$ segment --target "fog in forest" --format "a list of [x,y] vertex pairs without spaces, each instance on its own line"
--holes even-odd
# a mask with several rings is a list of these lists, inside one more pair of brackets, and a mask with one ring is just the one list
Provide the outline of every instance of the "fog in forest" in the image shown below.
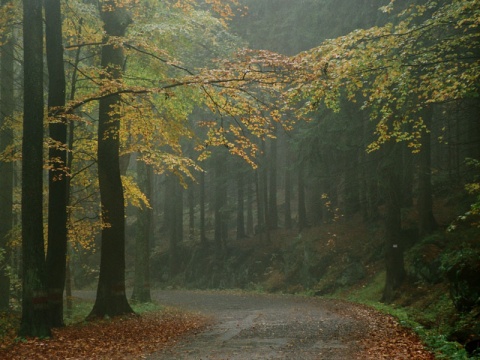
[[[27,11],[22,15],[4,0],[1,4],[0,39],[0,309],[23,311],[21,333],[29,335],[49,334],[37,312],[39,300],[53,313],[53,326],[63,325],[77,292],[97,292],[88,318],[132,313],[131,304],[152,302],[151,292],[158,289],[235,290],[334,297],[359,302],[379,302],[407,309],[422,327],[444,330],[447,340],[464,344],[480,336],[478,321],[480,253],[479,209],[480,129],[479,85],[480,73],[479,4],[470,1],[304,0],[179,1],[104,2],[104,7],[89,1],[61,2],[63,7],[45,6],[43,18]],[[39,6],[35,0],[26,0],[22,6]]]

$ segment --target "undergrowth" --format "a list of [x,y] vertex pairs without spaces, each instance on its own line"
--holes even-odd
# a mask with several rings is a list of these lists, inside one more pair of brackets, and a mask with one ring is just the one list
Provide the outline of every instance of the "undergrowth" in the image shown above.
[[441,320],[429,329],[422,324],[431,322],[438,321],[439,315],[449,316],[453,311],[453,306],[448,296],[438,296],[433,293],[431,305],[421,311],[413,306],[401,306],[397,304],[388,304],[379,302],[383,288],[385,277],[385,272],[380,272],[368,283],[359,288],[347,293],[339,292],[333,296],[340,298],[345,298],[350,301],[367,305],[374,308],[380,312],[394,316],[402,326],[412,329],[421,339],[424,344],[434,353],[437,359],[459,360],[476,359],[480,359],[480,357],[469,357],[464,348],[458,343],[447,339],[446,333],[450,333],[452,329],[445,319]]

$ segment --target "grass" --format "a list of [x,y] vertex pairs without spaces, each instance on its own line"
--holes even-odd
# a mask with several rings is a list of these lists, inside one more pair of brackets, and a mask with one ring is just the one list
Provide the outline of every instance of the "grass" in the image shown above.
[[[474,359],[480,359],[480,357],[468,357],[467,353],[460,344],[448,340],[444,334],[451,333],[452,326],[447,319],[455,313],[451,299],[444,292],[440,293],[443,289],[426,291],[429,295],[426,300],[423,296],[421,302],[416,302],[410,299],[411,303],[407,306],[403,306],[398,304],[386,304],[379,301],[381,296],[385,280],[385,272],[383,271],[373,276],[368,283],[347,293],[338,293],[333,296],[369,306],[383,313],[394,316],[402,326],[412,329],[421,339],[426,346],[434,353],[437,359],[459,360]],[[429,328],[426,328],[423,324],[429,324]],[[408,291],[406,293],[410,294],[412,292]]]

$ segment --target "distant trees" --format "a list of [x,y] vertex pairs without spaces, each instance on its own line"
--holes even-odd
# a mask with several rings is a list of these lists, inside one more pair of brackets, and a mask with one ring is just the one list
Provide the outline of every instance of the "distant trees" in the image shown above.
[[[401,209],[416,206],[419,236],[426,236],[436,229],[433,205],[435,187],[448,179],[448,184],[476,183],[462,160],[480,156],[477,103],[479,77],[478,4],[470,1],[442,2],[422,1],[409,6],[401,4],[401,17],[394,16],[397,4],[392,2],[376,12],[377,2],[359,1],[354,19],[344,27],[322,28],[333,8],[342,14],[352,4],[330,0],[311,0],[278,8],[275,1],[249,2],[251,18],[263,34],[255,37],[247,16],[232,22],[238,33],[249,34],[251,45],[263,48],[265,39],[278,39],[275,50],[290,54],[308,50],[292,57],[271,52],[243,50],[244,41],[226,31],[225,22],[202,10],[213,10],[229,17],[232,12],[228,2],[210,1],[198,10],[190,0],[173,9],[168,2],[151,3],[105,0],[96,5],[73,1],[62,15],[59,0],[45,2],[48,80],[49,161],[43,158],[44,129],[42,16],[39,1],[24,0],[25,83],[22,160],[22,228],[24,300],[23,335],[47,335],[50,327],[63,325],[62,297],[65,280],[67,235],[73,250],[97,247],[97,234],[101,234],[101,259],[97,297],[91,316],[112,316],[131,312],[125,293],[125,270],[131,259],[124,249],[134,243],[125,235],[125,207],[128,203],[142,209],[127,222],[137,226],[134,300],[149,301],[149,256],[152,250],[152,234],[159,234],[152,218],[163,212],[165,222],[161,239],[155,239],[155,245],[170,247],[169,276],[175,276],[185,262],[182,249],[198,240],[204,253],[212,249],[219,269],[232,242],[256,234],[272,243],[279,228],[298,231],[360,214],[367,223],[384,220],[387,281],[383,299],[391,300],[404,277],[403,257],[405,224]],[[14,118],[12,37],[4,31],[1,52],[0,152],[5,161],[0,164],[0,213],[3,220],[0,226],[0,307],[8,307],[8,281],[3,282],[12,223],[12,162],[7,160],[13,134],[10,122]],[[46,263],[44,255],[42,176],[48,168],[48,248]],[[284,15],[285,22],[271,24],[273,9]],[[305,23],[285,26],[302,15]],[[318,47],[319,36],[328,39]],[[9,2],[2,0],[2,11]]]
[[[399,16],[386,25],[365,30],[357,30],[345,36],[326,41],[320,46],[298,56],[298,61],[313,66],[304,69],[304,76],[299,76],[297,88],[291,92],[293,98],[300,97],[306,101],[301,104],[304,115],[326,106],[337,111],[343,107],[342,98],[361,105],[360,109],[366,110],[375,127],[374,131],[375,137],[367,147],[368,152],[378,151],[387,156],[391,156],[391,152],[382,148],[390,148],[389,142],[406,143],[413,153],[418,153],[418,202],[420,235],[424,236],[434,230],[436,225],[432,212],[431,175],[431,132],[445,131],[441,117],[434,109],[448,109],[450,102],[464,103],[473,96],[478,96],[479,66],[480,65],[477,17],[480,5],[467,1],[445,2],[427,1],[405,7]],[[401,228],[400,209],[403,203],[397,196],[392,184],[396,182],[396,190],[405,186],[397,181],[400,177],[406,179],[403,174],[395,172],[403,161],[396,155],[395,165],[384,167],[386,188],[380,195],[386,207],[385,211],[387,279],[385,298],[391,299],[389,287],[397,288],[400,284],[403,262],[398,250],[392,251],[392,238],[397,243]],[[387,13],[392,12],[397,4],[393,2],[381,9]],[[478,144],[480,138],[476,127],[474,142]]]

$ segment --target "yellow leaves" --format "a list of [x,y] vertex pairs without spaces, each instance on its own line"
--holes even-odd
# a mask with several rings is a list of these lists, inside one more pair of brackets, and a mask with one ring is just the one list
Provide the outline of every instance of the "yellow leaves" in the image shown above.
[[470,183],[465,186],[465,190],[466,189],[468,193],[473,194],[475,194],[480,193],[480,183]]
[[145,195],[140,189],[133,178],[130,176],[122,176],[122,183],[124,190],[124,194],[126,205],[128,204],[138,208],[151,208],[149,200]]
[[[215,13],[220,17],[220,21],[226,26],[226,20],[228,20],[235,16],[234,8],[231,6],[239,7],[239,3],[238,0],[205,0],[205,4],[209,6],[211,11]],[[197,1],[193,0],[172,0],[173,7],[180,10],[187,12],[191,12],[199,6]]]
[[[478,39],[480,3],[465,0],[437,5],[435,1],[424,5],[409,6],[400,16],[396,23],[364,30],[357,30],[345,36],[324,42],[320,47],[298,55],[295,59],[304,69],[295,80],[294,93],[289,99],[301,104],[304,114],[324,105],[335,110],[339,107],[338,99],[344,95],[351,101],[356,101],[361,93],[363,100],[363,108],[370,111],[371,119],[377,123],[376,132],[378,139],[369,146],[369,151],[378,149],[381,144],[392,139],[396,141],[407,141],[414,151],[418,151],[421,129],[404,129],[398,124],[414,122],[422,108],[434,103],[441,103],[478,95],[478,84],[480,80],[480,61],[471,54],[479,52]],[[394,4],[392,0],[388,5],[380,9],[386,12],[392,11]]]
[[389,4],[381,7],[380,6],[379,10],[385,13],[386,13],[390,14],[393,10],[394,1],[396,0],[391,0]]

